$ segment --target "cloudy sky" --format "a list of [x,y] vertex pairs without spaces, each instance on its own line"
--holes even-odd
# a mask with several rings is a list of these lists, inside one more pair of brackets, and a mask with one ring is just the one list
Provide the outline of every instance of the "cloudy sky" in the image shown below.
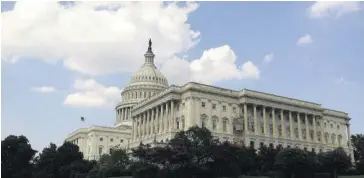
[[[325,107],[348,112],[352,118],[352,133],[364,133],[364,74],[363,70],[364,62],[364,19],[363,3],[355,2],[282,2],[278,3],[246,2],[158,3],[154,2],[136,3],[103,3],[87,2],[68,3],[20,1],[16,3],[2,2],[1,12],[2,24],[1,45],[2,71],[2,116],[1,129],[2,139],[10,134],[24,134],[39,151],[51,142],[61,144],[67,135],[78,128],[93,125],[113,126],[115,117],[114,106],[120,99],[120,92],[128,83],[130,75],[145,61],[143,55],[147,49],[148,39],[152,37],[156,64],[168,79],[170,84],[182,84],[188,81],[194,81],[237,90],[245,88],[321,103]],[[80,121],[81,116],[85,117],[85,122]]]

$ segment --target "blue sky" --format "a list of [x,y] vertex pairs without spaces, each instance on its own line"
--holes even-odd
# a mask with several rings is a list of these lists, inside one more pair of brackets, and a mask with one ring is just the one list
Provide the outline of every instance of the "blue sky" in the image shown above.
[[[352,133],[363,133],[364,97],[364,73],[362,69],[364,65],[364,18],[363,3],[349,2],[324,3],[306,2],[204,2],[189,4],[180,3],[169,8],[158,3],[130,4],[112,4],[113,10],[108,10],[109,4],[73,4],[66,8],[55,3],[42,4],[30,2],[16,3],[2,2],[2,21],[3,25],[2,40],[2,116],[1,129],[2,139],[11,134],[25,134],[36,149],[41,150],[51,142],[61,144],[67,135],[78,128],[93,125],[113,126],[115,116],[113,105],[120,100],[120,90],[127,85],[129,78],[144,60],[143,55],[147,47],[148,38],[152,36],[157,65],[168,78],[170,84],[181,84],[191,80],[231,89],[252,89],[319,103],[324,107],[348,112],[352,120]],[[86,117],[86,122],[80,122],[80,116]],[[97,8],[101,12],[84,10]]]

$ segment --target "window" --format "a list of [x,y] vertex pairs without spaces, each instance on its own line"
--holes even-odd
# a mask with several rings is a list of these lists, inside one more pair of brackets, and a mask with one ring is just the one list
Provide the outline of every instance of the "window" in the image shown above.
[[113,142],[113,138],[110,138],[110,142]]
[[113,150],[111,147],[109,150],[109,154],[111,154]]
[[121,138],[120,143],[123,143],[123,139],[122,140]]
[[331,124],[330,127],[333,128],[333,124]]
[[100,141],[103,141],[103,138],[101,136]]
[[254,141],[250,141],[250,147],[253,148],[254,148]]
[[340,129],[340,125],[337,125],[337,129],[339,130]]
[[332,140],[332,144],[335,144],[335,134],[332,134],[331,138]]
[[273,134],[273,125],[271,124],[269,125],[270,133],[272,136]]
[[236,107],[233,107],[233,113],[236,113]]
[[182,124],[182,129],[186,128],[185,127],[185,122],[184,117],[183,115],[181,120]]
[[223,106],[223,111],[226,112],[226,106]]
[[212,123],[213,130],[216,130],[216,122],[217,122],[215,118],[214,120],[213,118]]
[[182,108],[185,108],[185,103],[182,103]]
[[202,108],[205,108],[205,102],[201,102],[201,104]]
[[216,109],[216,104],[212,104],[212,109]]
[[225,118],[223,121],[223,132],[226,132],[227,130],[227,120]]
[[99,155],[103,154],[102,153],[102,147],[99,147]]
[[180,126],[179,119],[177,117],[176,124],[177,129],[181,129],[179,128]]
[[338,137],[338,144],[341,145],[342,143],[342,136],[340,134]]

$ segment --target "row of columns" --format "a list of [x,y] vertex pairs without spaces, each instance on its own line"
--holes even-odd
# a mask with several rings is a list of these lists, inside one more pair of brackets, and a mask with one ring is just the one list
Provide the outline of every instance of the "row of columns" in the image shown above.
[[[295,140],[295,132],[293,124],[293,119],[292,115],[295,113],[297,119],[298,139],[303,140],[301,120],[302,119],[301,115],[304,114],[305,125],[304,126],[305,130],[305,134],[306,139],[304,140],[309,140],[314,142],[323,142],[324,140],[324,134],[322,129],[317,130],[316,125],[316,115],[312,114],[303,113],[288,111],[289,123],[289,129],[290,133],[288,137]],[[285,110],[281,109],[275,108],[271,108],[272,119],[273,133],[273,137],[277,137],[277,125],[275,117],[276,115],[276,110],[280,110],[280,123],[282,131],[282,137],[287,138],[286,130],[286,126],[284,114]],[[244,130],[245,134],[249,134],[248,123],[248,104],[245,103],[243,107],[244,107]],[[257,105],[252,104],[253,108],[254,130],[254,134],[259,134],[258,132]],[[267,110],[265,106],[260,106],[262,107],[263,123],[263,129],[264,135],[268,135],[267,126],[267,120],[266,113],[267,115]],[[310,134],[309,122],[308,115],[312,115],[313,138],[313,140],[311,139]],[[350,124],[346,124],[347,128],[348,144],[351,145],[350,138]],[[320,127],[323,127],[323,120],[319,118]],[[320,141],[318,137],[318,131],[319,133]]]
[[120,122],[129,119],[127,118],[131,118],[131,113],[132,107],[126,107],[118,109],[116,116],[116,120]]
[[[285,138],[287,137],[286,132],[286,126],[284,114],[285,109],[284,111],[283,109],[271,108],[272,120],[273,132],[273,136],[276,137],[278,136],[277,131],[277,125],[275,117],[276,117],[276,110],[279,110],[281,116],[280,119],[281,132],[282,136],[281,137]],[[308,123],[308,115],[312,115],[313,131],[313,140],[311,140],[317,142],[316,116],[312,114],[308,114],[304,113],[305,124],[306,140],[310,140],[310,131]],[[248,123],[248,104],[244,103],[244,130],[246,134],[249,134]],[[295,139],[293,124],[293,120],[292,116],[294,112],[287,110],[288,111],[289,119],[289,126],[290,134],[288,137],[292,138],[290,139]],[[258,131],[257,107],[258,106],[253,104],[253,108],[254,130],[254,134],[259,134]],[[267,113],[266,109],[267,110],[265,106],[260,106],[262,107],[263,117],[263,129],[264,135],[268,135],[267,126],[267,119],[266,115]],[[303,113],[295,112],[296,113],[297,121],[298,128],[299,140],[303,140],[301,125],[301,118],[302,120],[301,114]],[[323,134],[321,130],[321,135],[322,139],[320,140],[323,140]]]
[[174,107],[175,101],[171,100],[158,106],[145,111],[133,117],[133,140],[135,141],[139,139],[151,136],[154,136],[155,134],[159,134],[168,132],[176,128],[177,121],[174,118],[175,113],[174,115],[175,110]]

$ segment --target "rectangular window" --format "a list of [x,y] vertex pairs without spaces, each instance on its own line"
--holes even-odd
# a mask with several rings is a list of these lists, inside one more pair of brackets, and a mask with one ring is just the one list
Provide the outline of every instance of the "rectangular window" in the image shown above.
[[233,113],[236,113],[236,107],[233,107]]
[[206,125],[205,120],[202,120],[201,123],[202,128],[206,127]]
[[181,129],[179,127],[179,124],[180,126],[179,121],[176,122],[177,128],[177,129]]
[[212,104],[212,109],[216,109],[216,104]]
[[226,112],[226,106],[223,106],[223,111]]
[[225,119],[223,122],[223,132],[226,132],[227,130],[227,121]]
[[99,147],[99,155],[103,154],[102,153],[102,147]]
[[205,108],[205,102],[201,102],[201,104],[202,108]]
[[213,130],[216,130],[216,121],[217,120],[213,119]]

